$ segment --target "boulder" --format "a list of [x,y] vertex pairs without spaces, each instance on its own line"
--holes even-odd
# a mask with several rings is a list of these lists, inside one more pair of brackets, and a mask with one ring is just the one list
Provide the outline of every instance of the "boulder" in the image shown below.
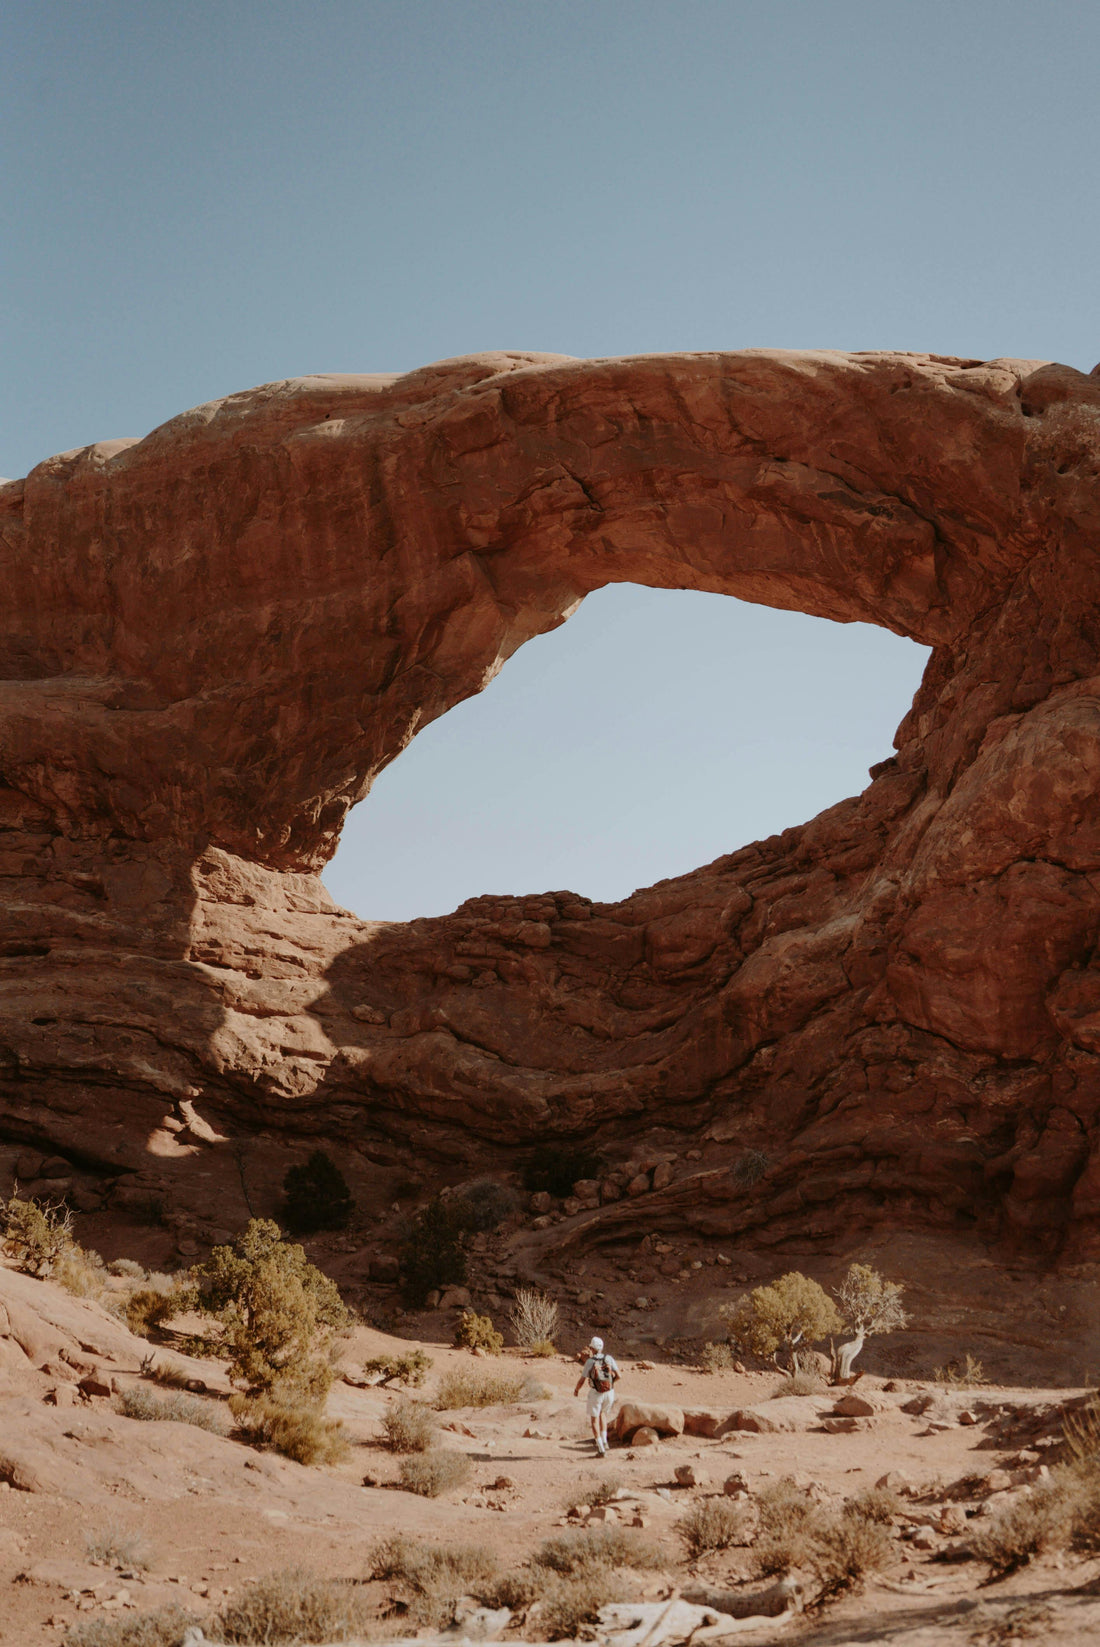
[[635,1401],[623,1401],[614,1413],[610,1429],[616,1438],[629,1441],[638,1429],[645,1427],[653,1430],[660,1435],[678,1435],[684,1433],[685,1423],[683,1410],[674,1406],[642,1403]]
[[847,1394],[836,1401],[832,1410],[834,1416],[846,1418],[870,1418],[880,1409],[871,1399],[853,1392]]

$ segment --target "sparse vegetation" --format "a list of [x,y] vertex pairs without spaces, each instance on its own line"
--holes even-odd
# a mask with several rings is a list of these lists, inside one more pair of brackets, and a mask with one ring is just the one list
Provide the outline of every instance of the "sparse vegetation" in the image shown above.
[[573,1577],[557,1576],[546,1581],[541,1589],[535,1623],[538,1633],[551,1641],[575,1639],[584,1627],[596,1623],[601,1607],[626,1598],[626,1590],[621,1580],[608,1569],[599,1569]]
[[545,1541],[532,1558],[534,1565],[548,1568],[562,1575],[573,1577],[619,1567],[647,1568],[656,1569],[663,1565],[664,1558],[660,1546],[637,1531],[608,1525],[569,1531]]
[[282,1215],[288,1231],[296,1235],[309,1235],[319,1231],[346,1228],[356,1208],[347,1181],[326,1152],[316,1149],[306,1163],[289,1168],[283,1182],[284,1197]]
[[270,1395],[251,1396],[236,1394],[228,1400],[240,1437],[256,1445],[267,1446],[304,1465],[336,1464],[345,1456],[349,1443],[341,1422],[324,1418],[319,1406],[308,1403],[299,1405],[282,1401]]
[[544,1144],[535,1148],[524,1169],[523,1180],[525,1188],[532,1192],[544,1191],[561,1200],[571,1195],[575,1182],[600,1178],[606,1170],[606,1160],[598,1153],[586,1148]]
[[571,1492],[566,1501],[567,1507],[578,1503],[596,1507],[612,1503],[623,1488],[623,1480],[621,1476],[613,1474],[593,1477],[580,1484]]
[[775,1399],[788,1396],[816,1395],[822,1393],[826,1387],[823,1378],[817,1373],[808,1369],[802,1369],[791,1374],[770,1391],[770,1398]]
[[733,1350],[727,1342],[711,1342],[704,1343],[699,1359],[702,1372],[714,1374],[733,1370],[735,1359]]
[[741,1350],[772,1359],[779,1366],[778,1354],[786,1352],[791,1373],[800,1371],[799,1351],[841,1329],[842,1322],[834,1304],[819,1284],[799,1272],[788,1272],[770,1285],[758,1287],[735,1304],[722,1306],[720,1312],[728,1322],[730,1340]]
[[14,1194],[5,1202],[0,1202],[0,1216],[3,1222],[3,1249],[16,1259],[19,1268],[27,1274],[40,1277],[51,1273],[61,1257],[72,1253],[76,1247],[71,1210],[62,1202],[40,1202],[34,1199],[23,1199]]
[[964,1361],[951,1360],[945,1366],[937,1366],[933,1373],[934,1380],[948,1387],[965,1388],[978,1387],[987,1383],[982,1362],[974,1358],[970,1352],[966,1352]]
[[69,1629],[64,1638],[64,1647],[179,1647],[189,1627],[199,1623],[198,1616],[174,1604],[148,1612],[117,1617],[98,1617],[81,1619]]
[[401,1486],[409,1491],[425,1497],[436,1497],[463,1484],[471,1475],[471,1464],[466,1454],[447,1449],[433,1449],[403,1458],[400,1467]]
[[989,1565],[991,1580],[1007,1577],[1029,1562],[1033,1556],[1066,1546],[1073,1528],[1075,1506],[1074,1495],[1064,1479],[1038,1485],[1030,1492],[997,1510],[970,1538],[970,1548],[975,1556]]
[[869,1572],[877,1571],[888,1564],[894,1554],[891,1541],[881,1521],[855,1512],[847,1506],[837,1514],[817,1517],[812,1532],[809,1557],[810,1563],[822,1586],[819,1601],[858,1587]]
[[515,1403],[522,1399],[536,1399],[541,1398],[527,1393],[531,1387],[530,1382],[523,1374],[472,1366],[451,1371],[445,1374],[440,1381],[435,1400],[435,1407],[441,1411],[470,1407],[482,1407]]
[[382,1422],[387,1444],[393,1451],[402,1453],[425,1452],[433,1446],[437,1430],[437,1422],[431,1409],[419,1402],[402,1400],[390,1407],[383,1417]]
[[145,1540],[138,1534],[113,1525],[91,1531],[85,1536],[85,1551],[90,1563],[140,1571],[148,1570],[151,1562],[151,1554]]
[[508,1318],[517,1344],[536,1356],[554,1354],[554,1340],[559,1329],[559,1312],[557,1303],[544,1293],[532,1288],[518,1288]]
[[464,1594],[492,1592],[496,1578],[498,1564],[494,1553],[483,1546],[443,1546],[426,1544],[402,1534],[379,1543],[368,1555],[368,1574],[371,1579],[395,1581],[403,1589],[409,1610],[409,1621],[420,1628],[446,1628],[453,1622],[457,1600]]
[[369,1622],[368,1606],[355,1585],[329,1580],[300,1569],[272,1574],[250,1585],[222,1608],[217,1621],[218,1638],[235,1647],[297,1647],[300,1643],[339,1642],[361,1634]]
[[433,1364],[431,1359],[423,1350],[415,1349],[405,1354],[397,1355],[386,1355],[365,1361],[363,1368],[364,1376],[371,1378],[378,1374],[377,1385],[383,1386],[393,1382],[409,1387],[417,1387],[423,1384]]
[[184,1368],[170,1361],[156,1362],[153,1356],[149,1355],[141,1364],[141,1373],[163,1387],[181,1390],[187,1390],[192,1381],[191,1374]]
[[474,1232],[490,1231],[497,1228],[517,1210],[518,1197],[512,1188],[491,1177],[483,1177],[458,1188],[445,1197],[446,1204],[451,1208],[461,1228]]
[[407,1226],[401,1249],[401,1268],[406,1301],[422,1308],[430,1291],[464,1283],[467,1277],[467,1261],[464,1248],[465,1232],[459,1209],[438,1198],[414,1214]]
[[683,1542],[690,1558],[695,1559],[709,1551],[747,1544],[750,1540],[752,1523],[742,1508],[723,1499],[711,1498],[694,1503],[676,1525],[676,1530]]
[[752,1187],[764,1177],[770,1168],[771,1160],[767,1153],[758,1149],[750,1149],[743,1152],[730,1167],[730,1178],[738,1189],[747,1189]]
[[216,1434],[226,1434],[218,1406],[184,1394],[177,1393],[161,1399],[141,1385],[131,1385],[118,1396],[118,1411],[126,1417],[144,1421],[165,1421],[189,1424]]
[[500,1355],[503,1349],[503,1336],[494,1328],[491,1317],[479,1315],[473,1310],[464,1309],[454,1332],[454,1346],[475,1349],[494,1356]]
[[350,1321],[335,1284],[309,1262],[301,1246],[285,1242],[277,1223],[254,1218],[232,1246],[215,1246],[207,1261],[192,1272],[198,1307],[217,1318],[223,1329],[223,1346],[230,1359],[230,1377],[244,1385],[250,1396],[266,1396],[319,1410],[332,1381],[331,1352],[334,1332]]
[[148,1337],[176,1315],[183,1313],[196,1302],[194,1290],[180,1278],[152,1275],[146,1278],[149,1284],[138,1288],[126,1297],[119,1310],[128,1328],[138,1336]]
[[786,1477],[769,1485],[758,1494],[759,1530],[752,1549],[753,1566],[757,1575],[762,1577],[783,1576],[796,1567],[808,1565],[816,1508],[806,1494]]
[[884,1525],[890,1524],[894,1516],[902,1511],[902,1502],[898,1494],[888,1487],[867,1487],[847,1501],[844,1510]]
[[116,1258],[107,1265],[108,1271],[118,1277],[140,1281],[145,1280],[146,1272],[143,1266],[137,1261],[125,1258]]

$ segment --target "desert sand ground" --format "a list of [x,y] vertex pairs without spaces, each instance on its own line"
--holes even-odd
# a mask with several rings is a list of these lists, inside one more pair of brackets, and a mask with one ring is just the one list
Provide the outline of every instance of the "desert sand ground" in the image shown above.
[[[468,1484],[438,1500],[416,1497],[398,1486],[399,1459],[382,1444],[382,1416],[401,1391],[361,1384],[364,1359],[419,1344],[433,1360],[426,1384],[411,1394],[429,1401],[441,1374],[472,1359],[434,1337],[399,1338],[359,1325],[340,1345],[341,1380],[333,1387],[328,1412],[346,1426],[352,1446],[338,1467],[307,1467],[190,1425],[129,1419],[117,1412],[118,1393],[142,1378],[150,1343],[129,1333],[102,1303],[74,1297],[5,1263],[0,1281],[0,1641],[30,1647],[59,1642],[82,1615],[135,1614],[175,1599],[209,1620],[226,1597],[264,1574],[296,1566],[347,1579],[363,1576],[372,1543],[398,1530],[432,1542],[485,1543],[507,1564],[522,1562],[541,1541],[566,1526],[584,1525],[588,1484],[613,1474],[621,1494],[607,1515],[628,1525],[640,1522],[663,1549],[663,1571],[637,1575],[636,1596],[655,1600],[700,1583],[720,1587],[749,1583],[750,1551],[735,1547],[689,1563],[676,1528],[686,1509],[740,1471],[750,1493],[787,1476],[825,1502],[838,1502],[889,1473],[908,1480],[892,1533],[896,1558],[860,1591],[788,1625],[781,1639],[832,1646],[858,1642],[991,1644],[1033,1638],[1068,1644],[1100,1640],[1100,1562],[1041,1557],[1002,1583],[983,1587],[986,1567],[960,1556],[968,1527],[1039,1479],[1060,1429],[1055,1408],[1081,1391],[1018,1387],[945,1388],[928,1380],[865,1376],[857,1388],[875,1411],[837,1434],[824,1427],[840,1391],[770,1399],[781,1381],[773,1371],[705,1373],[690,1364],[622,1354],[621,1399],[715,1413],[752,1409],[771,1430],[675,1435],[654,1446],[616,1447],[605,1461],[595,1457],[580,1398],[573,1398],[578,1363],[569,1355],[521,1362],[545,1393],[522,1404],[440,1413],[445,1444],[468,1454],[474,1467]],[[230,1390],[222,1362],[184,1358],[169,1347],[155,1350],[208,1385],[207,1405],[219,1407]],[[780,1639],[765,1621],[738,1639],[752,1643]],[[697,1485],[679,1485],[675,1470],[689,1464]],[[978,1478],[961,1500],[950,1489],[965,1477]],[[95,1547],[115,1547],[116,1559],[96,1563]],[[380,1615],[389,1601],[386,1584],[376,1584]],[[929,1398],[921,1414],[902,1410],[920,1396]],[[512,1368],[523,1359],[513,1350],[501,1362]]]

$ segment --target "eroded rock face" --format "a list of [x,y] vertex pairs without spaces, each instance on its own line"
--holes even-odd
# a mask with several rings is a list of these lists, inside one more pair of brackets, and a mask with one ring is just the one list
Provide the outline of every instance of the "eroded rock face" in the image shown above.
[[[147,1145],[185,1162],[249,1126],[458,1160],[494,1160],[538,1138],[598,1132],[613,1144],[658,1124],[707,1144],[660,1188],[590,1208],[574,1221],[579,1240],[680,1223],[755,1240],[834,1236],[881,1220],[963,1224],[1049,1250],[1089,1251],[1100,1205],[1100,808],[1100,378],[1042,362],[757,352],[584,362],[527,355],[479,355],[396,378],[318,377],[270,386],[186,413],[146,438],[64,454],[0,489],[0,526],[8,615],[0,645],[0,1128],[101,1169],[139,1166]],[[451,915],[406,926],[369,924],[335,908],[318,879],[349,808],[420,727],[484,685],[523,641],[562,622],[587,592],[614,580],[703,589],[843,620],[873,621],[935,648],[916,702],[866,791],[806,824],[607,907],[564,893],[473,900]]]

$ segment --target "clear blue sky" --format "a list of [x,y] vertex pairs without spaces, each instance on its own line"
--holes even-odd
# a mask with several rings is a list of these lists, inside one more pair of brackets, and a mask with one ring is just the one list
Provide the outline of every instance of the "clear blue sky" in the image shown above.
[[[49,453],[100,438],[142,433],[186,406],[266,380],[320,370],[393,370],[491,346],[582,355],[746,346],[889,348],[1062,359],[1088,371],[1100,357],[1097,317],[1100,10],[1091,0],[752,0],[359,0],[115,3],[9,0],[0,6],[0,340],[4,359],[0,473],[15,476]],[[896,638],[701,597],[616,589],[592,598],[569,626],[523,650],[487,694],[424,733],[357,811],[328,883],[364,915],[442,911],[473,891],[566,887],[605,897],[704,860],[859,788],[867,762],[881,758],[920,673],[921,654]]]

